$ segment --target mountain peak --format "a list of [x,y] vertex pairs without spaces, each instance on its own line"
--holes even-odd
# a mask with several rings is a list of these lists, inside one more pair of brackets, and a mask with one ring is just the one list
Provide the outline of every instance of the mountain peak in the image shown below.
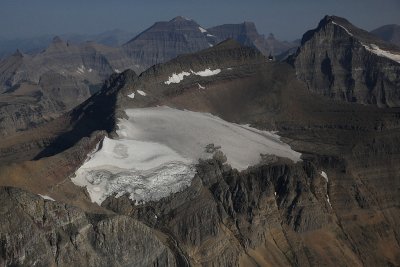
[[24,55],[18,48],[12,55],[12,56],[17,57],[21,57],[21,59]]
[[170,22],[178,22],[189,21],[193,21],[190,19],[182,16],[178,16],[170,20]]
[[64,42],[59,36],[55,36],[52,41],[52,43],[56,44],[59,43],[64,43]]

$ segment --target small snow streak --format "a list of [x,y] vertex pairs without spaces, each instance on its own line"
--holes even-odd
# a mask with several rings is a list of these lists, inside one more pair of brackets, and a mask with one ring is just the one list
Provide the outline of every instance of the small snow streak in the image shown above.
[[209,68],[208,68],[203,71],[195,72],[191,71],[192,73],[193,74],[204,77],[208,76],[212,76],[220,73],[221,71],[221,69],[218,69],[212,70]]
[[128,97],[133,99],[135,97],[135,93],[134,92],[132,93],[126,96],[128,96]]
[[208,31],[204,29],[205,28],[199,27],[199,29],[202,33],[206,33]]
[[191,74],[188,72],[183,71],[183,72],[177,74],[175,73],[171,74],[173,75],[169,77],[168,81],[164,82],[164,83],[168,85],[172,83],[179,83],[183,80],[185,76],[189,76]]
[[137,90],[137,93],[143,96],[146,96],[147,95],[144,91],[140,90]]
[[326,173],[327,172],[321,171],[321,175],[328,183],[328,177]]
[[337,22],[332,21],[332,24],[336,25],[340,27],[346,31],[350,36],[353,36],[353,34],[347,29],[341,25],[336,23]]
[[82,66],[78,67],[76,72],[80,74],[84,74],[85,70],[85,69],[84,65],[80,65]]
[[46,195],[37,194],[39,195],[39,196],[46,200],[55,201],[54,199]]

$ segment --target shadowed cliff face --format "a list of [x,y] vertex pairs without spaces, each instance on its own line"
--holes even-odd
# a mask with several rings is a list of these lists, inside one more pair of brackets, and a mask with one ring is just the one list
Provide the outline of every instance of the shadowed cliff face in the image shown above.
[[[70,113],[67,119],[53,121],[55,142],[46,142],[38,159],[16,160],[0,168],[0,185],[17,187],[21,189],[2,188],[0,195],[4,204],[0,210],[4,215],[0,230],[0,259],[9,264],[55,263],[61,266],[75,265],[100,266],[105,265],[216,266],[397,266],[400,262],[399,204],[400,158],[400,114],[398,108],[379,108],[374,105],[361,105],[338,101],[310,92],[306,84],[296,78],[296,70],[287,63],[269,61],[254,49],[241,46],[232,40],[197,53],[178,57],[164,64],[157,65],[138,76],[129,71],[112,77],[103,90]],[[105,134],[115,139],[118,119],[126,118],[125,109],[131,108],[154,107],[163,105],[178,109],[211,113],[229,122],[248,124],[259,129],[277,130],[292,149],[302,153],[302,161],[297,163],[271,155],[262,155],[260,163],[240,172],[227,165],[222,152],[216,152],[212,159],[199,161],[191,186],[158,201],[135,203],[127,195],[108,197],[100,207],[93,203],[85,189],[74,185],[70,179]],[[326,83],[334,83],[335,68],[331,57],[325,53],[321,57]],[[45,201],[23,190],[53,197],[57,202]],[[31,147],[19,146],[18,154],[31,155]],[[211,76],[196,75],[206,69],[221,71]],[[16,231],[22,227],[30,231]],[[54,127],[63,122],[65,127]],[[65,140],[68,146],[60,146]],[[30,135],[23,140],[28,143]]]
[[400,103],[400,48],[385,42],[366,32],[355,27],[346,20],[338,17],[325,17],[316,29],[308,32],[303,37],[302,44],[295,55],[294,63],[298,77],[306,82],[312,92],[330,97],[335,99],[363,104],[372,104],[382,107],[398,107]]

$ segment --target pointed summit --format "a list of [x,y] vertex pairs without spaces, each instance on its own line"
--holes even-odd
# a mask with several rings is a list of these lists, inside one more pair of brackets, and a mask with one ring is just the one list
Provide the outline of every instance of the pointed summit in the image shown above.
[[189,21],[193,21],[190,19],[182,16],[178,16],[169,21],[170,22],[178,22]]
[[52,43],[56,44],[60,43],[64,43],[64,42],[59,36],[55,36],[52,41]]
[[[355,26],[345,19],[337,16],[325,16],[314,30],[310,30],[303,35],[301,46],[295,54],[295,65],[298,77],[307,83],[311,91],[343,101],[365,104],[374,104],[380,107],[400,107],[398,74],[400,67],[400,49],[394,45],[387,43],[366,31]],[[319,68],[314,68],[310,66],[322,66]],[[361,73],[356,70],[363,70]],[[373,71],[374,75],[370,76]]]
[[22,57],[20,58],[24,57],[24,55],[18,48],[12,55],[14,57]]

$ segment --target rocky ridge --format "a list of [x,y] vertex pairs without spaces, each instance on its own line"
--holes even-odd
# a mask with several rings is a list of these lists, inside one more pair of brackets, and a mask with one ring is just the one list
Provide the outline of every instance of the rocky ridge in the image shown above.
[[339,100],[364,104],[372,104],[382,107],[399,107],[400,103],[399,92],[400,78],[400,49],[396,46],[382,41],[371,34],[354,26],[343,18],[332,16],[326,16],[319,24],[317,28],[304,34],[301,46],[292,58],[298,77],[306,82],[312,92],[330,97]]

